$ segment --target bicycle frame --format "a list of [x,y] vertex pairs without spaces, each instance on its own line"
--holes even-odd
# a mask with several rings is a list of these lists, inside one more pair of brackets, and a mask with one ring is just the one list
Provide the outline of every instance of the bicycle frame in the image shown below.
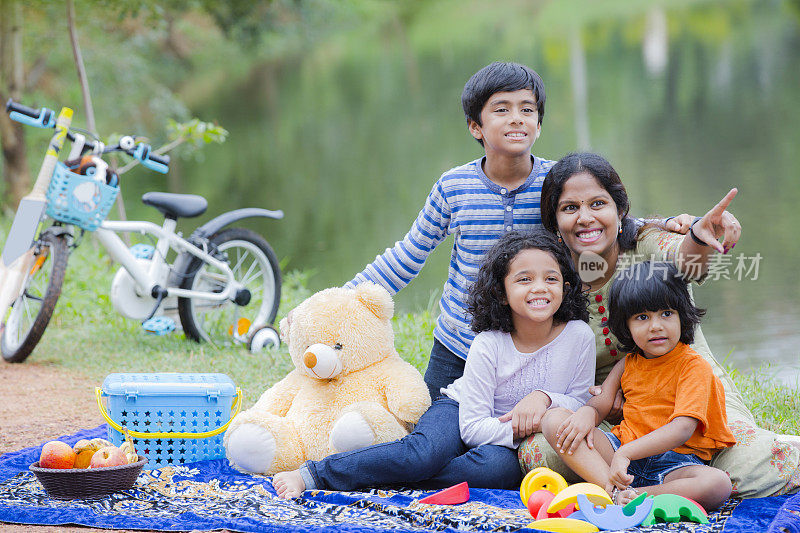
[[[155,287],[159,286],[165,289],[168,297],[202,298],[207,300],[220,301],[233,298],[241,287],[235,279],[231,268],[224,262],[220,261],[176,234],[175,230],[177,224],[175,220],[167,218],[162,226],[146,221],[104,221],[94,233],[99,241],[113,259],[125,268],[141,289],[150,295]],[[158,278],[159,274],[166,263],[165,258],[170,248],[178,252],[187,252],[225,273],[227,278],[224,291],[216,292],[198,291],[165,286],[165,281]],[[117,232],[146,233],[157,237],[156,249],[148,269],[144,269],[119,236]]]
[[[198,341],[247,342],[251,328],[261,330],[274,321],[280,300],[280,266],[272,248],[262,236],[247,228],[226,228],[231,222],[250,217],[282,218],[283,212],[248,207],[220,214],[198,228],[186,239],[176,231],[178,214],[170,215],[172,207],[184,217],[197,216],[208,204],[190,203],[181,210],[182,195],[168,195],[145,203],[158,208],[165,216],[162,222],[104,220],[118,195],[119,177],[102,158],[109,152],[124,152],[148,169],[166,174],[170,158],[151,151],[151,147],[126,134],[115,145],[107,147],[97,139],[88,145],[84,134],[68,129],[68,125],[47,108],[33,109],[9,100],[5,105],[11,119],[38,128],[58,127],[33,191],[40,195],[23,198],[37,202],[29,208],[17,211],[0,263],[0,351],[7,362],[22,362],[38,344],[54,312],[64,280],[71,248],[76,247],[75,229],[92,232],[113,261],[119,264],[111,284],[110,299],[117,313],[139,321],[148,333],[164,334],[175,329],[175,318],[179,318],[187,339]],[[152,237],[156,246],[128,248],[119,233],[138,233]],[[59,164],[55,140],[73,142],[67,161]],[[43,215],[56,222],[43,230]],[[42,268],[50,256],[49,268]],[[8,328],[2,325],[8,316]]]

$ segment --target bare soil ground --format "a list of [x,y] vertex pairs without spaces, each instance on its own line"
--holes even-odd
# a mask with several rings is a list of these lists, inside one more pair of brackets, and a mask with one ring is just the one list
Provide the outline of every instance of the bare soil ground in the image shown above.
[[[0,455],[40,444],[83,429],[95,427],[104,422],[94,401],[94,387],[101,385],[75,374],[66,373],[63,369],[32,361],[19,364],[0,363]],[[53,532],[81,533],[109,531],[77,526],[20,526],[0,522],[0,531],[14,533]]]

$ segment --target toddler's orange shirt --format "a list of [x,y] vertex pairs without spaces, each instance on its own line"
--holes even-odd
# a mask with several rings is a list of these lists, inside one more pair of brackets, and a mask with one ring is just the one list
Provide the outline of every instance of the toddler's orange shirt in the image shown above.
[[661,357],[649,359],[637,354],[629,354],[626,358],[621,384],[625,399],[622,422],[611,430],[624,444],[641,437],[665,425],[678,416],[693,417],[699,421],[694,433],[684,445],[674,448],[675,453],[694,454],[704,460],[710,460],[716,451],[734,445],[736,441],[727,424],[724,389],[719,379],[715,376],[711,367],[702,357],[689,346],[679,342],[673,350]]

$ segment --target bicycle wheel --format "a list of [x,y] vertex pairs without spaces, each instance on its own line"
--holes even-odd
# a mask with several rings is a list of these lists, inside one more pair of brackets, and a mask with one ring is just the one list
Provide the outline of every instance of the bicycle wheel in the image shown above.
[[22,293],[13,304],[7,318],[5,327],[0,338],[0,351],[5,361],[17,363],[22,362],[28,357],[40,340],[48,324],[60,295],[68,260],[69,250],[63,237],[44,232],[38,243],[34,264],[24,281]]
[[[281,276],[276,255],[266,240],[255,232],[241,228],[232,228],[220,232],[210,238],[212,254],[214,249],[226,256],[228,264],[237,282],[250,291],[251,297],[248,305],[240,306],[230,300],[218,301],[200,298],[178,298],[179,317],[186,336],[195,341],[207,341],[219,345],[227,345],[234,342],[236,333],[240,340],[246,340],[249,333],[274,321],[280,301]],[[208,292],[223,292],[227,278],[223,272],[195,257],[182,272],[182,288]],[[240,333],[236,330],[244,323],[246,330]]]

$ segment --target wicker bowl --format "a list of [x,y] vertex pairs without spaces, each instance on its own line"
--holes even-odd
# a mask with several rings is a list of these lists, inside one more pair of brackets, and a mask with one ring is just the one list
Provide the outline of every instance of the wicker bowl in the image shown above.
[[130,489],[134,484],[139,474],[147,462],[145,458],[135,463],[119,466],[81,469],[53,469],[40,467],[38,460],[29,467],[44,487],[49,496],[56,499],[82,499],[99,498],[114,492]]

